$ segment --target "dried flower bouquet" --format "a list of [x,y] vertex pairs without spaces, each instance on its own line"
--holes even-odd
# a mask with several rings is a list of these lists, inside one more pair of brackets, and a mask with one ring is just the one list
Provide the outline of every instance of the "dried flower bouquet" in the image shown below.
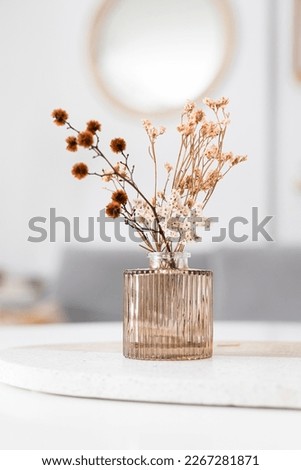
[[78,179],[91,175],[97,176],[104,182],[111,183],[113,187],[111,200],[106,207],[106,214],[113,219],[123,215],[125,223],[135,229],[141,238],[141,246],[151,252],[182,252],[189,241],[197,240],[196,226],[205,225],[209,222],[203,215],[203,211],[212,195],[219,181],[236,165],[246,160],[246,156],[235,155],[231,152],[224,152],[223,148],[226,131],[229,124],[229,114],[226,110],[229,100],[223,97],[219,100],[204,98],[204,103],[212,114],[215,120],[209,120],[203,109],[199,108],[192,102],[187,103],[181,115],[181,121],[177,129],[181,136],[179,152],[174,167],[169,163],[165,163],[165,175],[163,185],[159,188],[159,172],[156,151],[156,140],[166,131],[164,127],[155,128],[149,120],[144,120],[143,125],[148,137],[149,143],[148,153],[153,162],[154,180],[154,188],[151,196],[146,195],[134,178],[135,166],[130,163],[130,157],[126,150],[126,141],[122,138],[116,138],[111,141],[110,147],[112,152],[120,156],[120,160],[116,162],[105,154],[100,145],[101,122],[90,120],[84,131],[79,131],[70,124],[67,112],[61,109],[56,109],[52,112],[53,122],[59,126],[65,125],[75,133],[66,138],[67,150],[74,153],[81,147],[91,150],[94,158],[100,158],[104,167],[98,172],[90,171],[86,163],[76,163],[72,169],[73,176]]

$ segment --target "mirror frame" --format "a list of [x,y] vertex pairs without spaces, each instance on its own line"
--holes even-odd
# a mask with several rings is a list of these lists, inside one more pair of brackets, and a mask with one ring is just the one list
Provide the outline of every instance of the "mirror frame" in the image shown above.
[[301,0],[295,0],[294,5],[294,28],[293,51],[293,62],[294,74],[298,81],[301,81]]
[[[92,21],[89,39],[89,58],[91,71],[98,90],[107,102],[127,114],[137,118],[142,116],[153,117],[171,117],[180,112],[181,108],[172,108],[167,110],[155,112],[141,111],[126,105],[118,100],[107,86],[99,73],[97,65],[97,53],[98,49],[97,45],[98,29],[101,24],[106,21],[107,17],[120,0],[105,0],[96,10]],[[236,32],[234,16],[234,12],[228,0],[210,0],[220,11],[224,21],[227,39],[227,43],[223,60],[214,78],[210,84],[205,90],[197,96],[189,98],[194,101],[197,101],[211,93],[217,87],[224,77],[232,61],[233,56]]]

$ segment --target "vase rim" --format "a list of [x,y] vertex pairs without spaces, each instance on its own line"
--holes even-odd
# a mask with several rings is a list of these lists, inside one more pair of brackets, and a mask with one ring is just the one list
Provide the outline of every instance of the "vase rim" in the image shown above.
[[153,258],[169,259],[174,258],[180,258],[184,259],[189,258],[191,257],[191,253],[187,252],[151,252],[149,253],[148,254],[148,258],[152,259]]

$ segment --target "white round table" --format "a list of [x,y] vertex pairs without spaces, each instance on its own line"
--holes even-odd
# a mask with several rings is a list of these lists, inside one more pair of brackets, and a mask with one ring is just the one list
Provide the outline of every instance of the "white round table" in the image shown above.
[[[6,385],[0,384],[0,440],[2,449],[175,449],[300,449],[299,431],[301,418],[301,411],[294,410],[164,404],[74,398],[27,391]],[[54,343],[92,343],[106,341],[121,341],[122,328],[120,324],[106,323],[92,324],[65,324],[44,326],[2,327],[0,331],[0,348]],[[220,341],[299,341],[301,337],[301,325],[285,323],[227,323],[216,323],[215,330],[215,340]]]

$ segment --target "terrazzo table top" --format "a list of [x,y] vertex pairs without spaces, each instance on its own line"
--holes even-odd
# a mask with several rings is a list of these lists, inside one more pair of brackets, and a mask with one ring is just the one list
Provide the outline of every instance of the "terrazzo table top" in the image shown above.
[[[0,376],[8,383],[34,390],[47,386],[43,391],[78,396],[102,397],[102,400],[75,398],[32,392],[0,384],[0,438],[3,448],[95,449],[101,446],[108,449],[171,448],[194,449],[201,448],[280,448],[297,449],[300,445],[298,435],[301,419],[301,411],[290,409],[269,409],[260,407],[298,408],[300,404],[300,352],[301,325],[294,323],[228,323],[215,324],[216,356],[210,360],[175,363],[163,363],[125,360],[120,353],[121,324],[73,324],[21,327],[1,327],[0,332]],[[232,407],[251,397],[253,408]],[[257,377],[254,390],[247,389],[251,377]],[[54,374],[59,378],[49,390],[49,379]],[[233,406],[194,406],[199,403],[229,405]],[[109,399],[138,400],[141,402],[107,400]],[[143,398],[150,402],[166,402],[163,404],[142,402]],[[217,391],[212,395],[213,379]],[[66,389],[55,389],[55,383]],[[229,401],[229,386],[233,394]],[[16,382],[26,379],[29,383]],[[85,390],[78,390],[79,383]],[[189,402],[186,406],[177,404]],[[137,389],[141,395],[137,397]]]
[[34,391],[77,397],[194,405],[267,407],[301,409],[301,342],[218,342],[214,343],[214,355],[211,359],[188,361],[151,361],[131,360],[123,357],[121,342],[108,342],[42,345],[13,348],[0,351],[0,382]]

